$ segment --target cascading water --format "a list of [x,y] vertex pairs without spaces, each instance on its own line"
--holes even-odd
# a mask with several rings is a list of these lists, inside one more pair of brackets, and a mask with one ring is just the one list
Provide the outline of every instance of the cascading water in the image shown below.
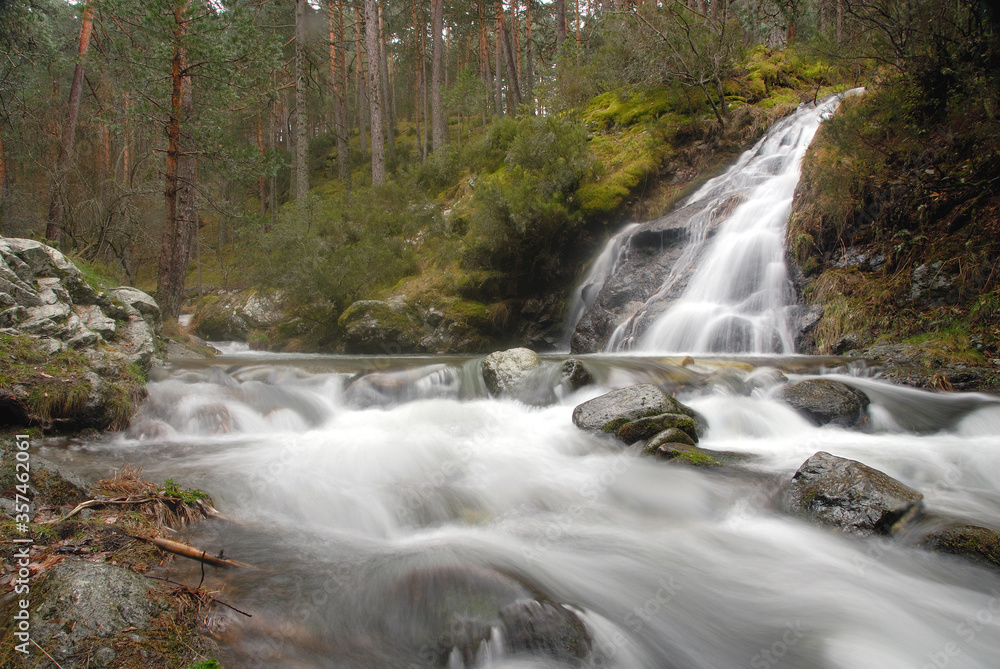
[[617,269],[620,262],[627,253],[632,233],[639,225],[633,222],[613,236],[593,263],[585,278],[574,291],[569,305],[564,338],[561,344],[561,350],[569,351],[573,333],[582,316],[594,306],[594,301],[607,280]]
[[[658,289],[623,314],[605,345],[607,351],[634,350],[679,353],[793,353],[795,334],[791,314],[796,299],[784,260],[785,229],[804,154],[823,118],[834,111],[844,95],[860,93],[859,89],[803,107],[777,124],[723,175],[710,180],[667,218],[680,219],[686,246],[661,277]],[[628,238],[642,234],[644,227],[664,226],[658,221],[628,229]],[[619,234],[602,253],[601,258],[624,243]],[[627,263],[618,263],[613,271],[635,272]],[[594,284],[589,275],[585,285]],[[596,296],[586,306],[593,306]]]
[[[999,401],[987,395],[927,393],[848,375],[836,378],[861,388],[873,399],[867,431],[814,427],[740,367],[720,362],[682,368],[640,357],[586,359],[597,383],[539,408],[487,396],[475,358],[401,359],[248,354],[202,363],[185,362],[148,387],[150,396],[129,433],[47,446],[39,453],[97,479],[126,462],[142,465],[145,479],[171,479],[210,492],[225,518],[185,529],[181,541],[261,567],[261,571],[206,571],[192,561],[173,562],[168,578],[224,591],[224,599],[254,618],[219,608],[204,622],[223,645],[223,666],[310,669],[520,668],[705,669],[752,667],[815,669],[926,667],[995,669],[1000,645],[1000,575],[976,565],[888,540],[844,537],[773,510],[774,489],[816,450],[858,459],[924,492],[926,509],[994,527],[1000,515]],[[667,465],[572,424],[572,407],[613,387],[641,381],[662,384],[707,418],[702,447],[757,455],[738,476]],[[585,626],[590,646],[558,658],[575,620]],[[826,361],[769,359],[795,378]],[[533,610],[530,627],[517,615]]]

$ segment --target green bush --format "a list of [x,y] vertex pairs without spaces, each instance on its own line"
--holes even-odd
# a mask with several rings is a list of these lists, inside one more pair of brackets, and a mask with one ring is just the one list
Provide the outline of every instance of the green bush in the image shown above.
[[[471,216],[470,247],[466,260],[475,267],[506,272],[516,281],[523,278],[531,282],[548,279],[559,268],[562,251],[582,218],[575,193],[592,162],[586,132],[580,124],[552,117],[543,119],[530,117],[519,121],[509,143],[504,167],[479,179],[476,183]],[[498,145],[508,138],[511,126],[507,125],[491,137]]]

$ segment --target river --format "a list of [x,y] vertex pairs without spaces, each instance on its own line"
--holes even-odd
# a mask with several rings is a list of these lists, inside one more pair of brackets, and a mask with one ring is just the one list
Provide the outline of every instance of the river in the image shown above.
[[[125,463],[141,464],[147,480],[171,479],[209,492],[228,520],[209,520],[181,532],[193,545],[260,567],[260,572],[209,570],[205,583],[253,618],[220,608],[207,623],[224,643],[226,667],[424,667],[427,646],[442,643],[434,622],[469,606],[470,589],[448,590],[447,580],[480,583],[491,573],[570,607],[594,641],[583,666],[664,669],[775,667],[830,669],[951,667],[993,669],[1000,665],[1000,573],[886,539],[857,539],[819,528],[775,510],[774,493],[805,459],[819,450],[862,461],[925,493],[926,508],[995,528],[1000,524],[1000,404],[993,396],[925,393],[882,383],[862,364],[804,357],[700,358],[685,368],[663,357],[583,356],[597,383],[572,393],[555,392],[546,407],[488,397],[475,358],[379,358],[262,354],[231,348],[213,361],[176,363],[148,385],[150,396],[128,433],[47,445],[42,453],[96,479]],[[741,471],[715,472],[663,463],[572,425],[573,407],[614,387],[648,381],[662,383],[709,421],[701,447],[757,454]],[[757,364],[783,368],[792,380],[823,373],[855,385],[872,397],[871,418],[865,431],[813,426],[748,378]],[[492,632],[464,658],[453,651],[446,667],[566,667],[542,652],[510,655],[495,620]],[[169,577],[195,586],[201,577],[199,564],[181,559],[164,570]],[[413,596],[422,574],[439,573],[444,590],[431,592],[429,603]]]

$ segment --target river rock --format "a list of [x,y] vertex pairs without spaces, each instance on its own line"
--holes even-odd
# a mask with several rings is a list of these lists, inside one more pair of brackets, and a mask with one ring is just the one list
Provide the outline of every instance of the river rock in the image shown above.
[[560,370],[561,385],[570,391],[575,391],[584,386],[591,385],[594,381],[593,377],[582,361],[575,359],[568,359],[563,364]]
[[405,304],[373,300],[362,300],[354,303],[343,312],[337,321],[343,332],[344,349],[346,353],[394,355],[413,351],[419,340],[419,327],[410,317]]
[[806,460],[783,491],[781,501],[783,508],[788,512],[803,516],[822,525],[838,528],[846,532],[860,535],[891,534],[894,524],[908,514],[919,511],[923,498],[922,494],[880,471],[856,461],[835,456],[821,451]]
[[627,444],[632,444],[641,440],[648,439],[666,430],[678,430],[683,433],[695,444],[698,440],[698,434],[694,419],[687,415],[676,413],[666,413],[646,418],[642,418],[625,424],[616,433],[617,438]]
[[1000,533],[994,530],[970,524],[955,522],[933,531],[923,536],[919,543],[923,547],[934,551],[962,557],[995,569],[1000,569]]
[[790,405],[817,425],[832,424],[844,427],[855,427],[867,419],[868,398],[863,392],[841,382],[827,379],[809,379],[781,387],[774,393],[774,397]]
[[591,638],[582,620],[571,610],[536,593],[511,577],[483,567],[471,566],[435,566],[415,569],[400,578],[386,593],[390,612],[385,620],[387,636],[420,651],[421,659],[437,666],[450,666],[457,655],[465,666],[472,666],[480,647],[495,638],[494,632],[499,631],[507,653],[526,651],[545,654],[562,661],[577,664],[590,652]]
[[[88,483],[76,474],[36,454],[32,454],[30,462],[31,469],[29,481],[29,488],[36,506],[40,504],[55,506],[74,505],[89,498],[87,491]],[[16,466],[15,449],[12,443],[5,444],[0,452],[3,456],[0,462],[0,490],[14,490],[18,482]]]
[[482,362],[482,374],[488,390],[494,395],[510,394],[517,391],[539,367],[541,363],[540,359],[536,353],[526,348],[517,348],[509,350],[494,352],[485,357]]
[[68,558],[49,570],[32,588],[32,639],[48,650],[63,667],[75,666],[73,660],[77,645],[89,638],[104,638],[111,637],[131,629],[141,632],[153,618],[165,611],[166,607],[149,596],[152,591],[151,581],[123,567]]
[[615,433],[626,424],[640,419],[669,414],[682,414],[694,418],[695,412],[672,397],[659,387],[649,384],[642,384],[615,390],[578,405],[573,411],[573,422],[577,427],[587,430]]
[[149,325],[155,329],[159,328],[161,316],[159,306],[151,296],[137,288],[122,286],[123,287],[111,288],[108,292],[127,306],[135,310]]

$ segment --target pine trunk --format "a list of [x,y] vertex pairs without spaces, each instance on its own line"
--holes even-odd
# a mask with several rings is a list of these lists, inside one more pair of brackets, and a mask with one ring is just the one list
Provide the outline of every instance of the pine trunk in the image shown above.
[[193,103],[190,91],[190,76],[187,71],[187,56],[183,41],[187,31],[187,1],[183,0],[181,4],[174,6],[174,44],[171,72],[171,95],[170,114],[167,126],[168,145],[165,168],[165,214],[158,270],[157,300],[164,320],[176,320],[183,300],[184,284],[191,239],[188,221],[193,205],[193,154],[181,160],[184,153],[181,140],[181,125],[186,113],[189,118]]
[[385,144],[383,130],[382,89],[379,62],[379,34],[378,11],[375,0],[365,0],[365,32],[368,57],[367,77],[369,96],[372,184],[376,186],[385,184]]
[[556,0],[556,50],[558,55],[566,38],[566,23],[565,0]]
[[432,146],[432,151],[437,152],[444,147],[446,140],[446,120],[443,99],[443,57],[444,53],[443,36],[443,0],[432,0],[432,38],[433,42],[431,88]]
[[57,162],[53,187],[51,194],[46,232],[46,239],[60,246],[63,223],[63,191],[73,152],[76,128],[81,101],[84,76],[84,60],[87,54],[92,33],[93,13],[92,5],[89,1],[84,5],[78,51],[78,59],[74,71],[63,129],[61,147]]
[[295,105],[296,109],[295,136],[295,198],[301,207],[307,199],[309,188],[308,165],[307,110],[306,71],[307,65],[305,52],[306,40],[305,12],[308,0],[295,0]]
[[385,139],[386,149],[390,157],[394,157],[395,147],[395,141],[394,112],[392,104],[391,85],[389,73],[386,38],[382,6],[381,3],[378,7],[378,30],[379,64],[381,79],[381,94],[383,114],[385,129]]
[[341,81],[341,68],[343,64],[342,42],[343,38],[342,11],[342,0],[329,0],[328,5],[328,15],[330,48],[330,74],[333,103],[333,121],[337,150],[338,177],[346,182],[349,168],[347,140],[344,125],[344,116]]
[[517,110],[521,103],[520,86],[518,79],[516,66],[514,62],[511,43],[510,36],[503,7],[503,0],[499,0],[497,8],[499,24],[500,29],[498,38],[502,43],[502,48],[506,66],[509,96],[512,96],[511,115],[515,115]]
[[526,13],[525,20],[526,42],[525,48],[526,54],[526,66],[525,89],[526,96],[530,104],[532,114],[534,113],[533,94],[534,70],[532,32],[532,15],[531,11],[533,0],[526,0]]

